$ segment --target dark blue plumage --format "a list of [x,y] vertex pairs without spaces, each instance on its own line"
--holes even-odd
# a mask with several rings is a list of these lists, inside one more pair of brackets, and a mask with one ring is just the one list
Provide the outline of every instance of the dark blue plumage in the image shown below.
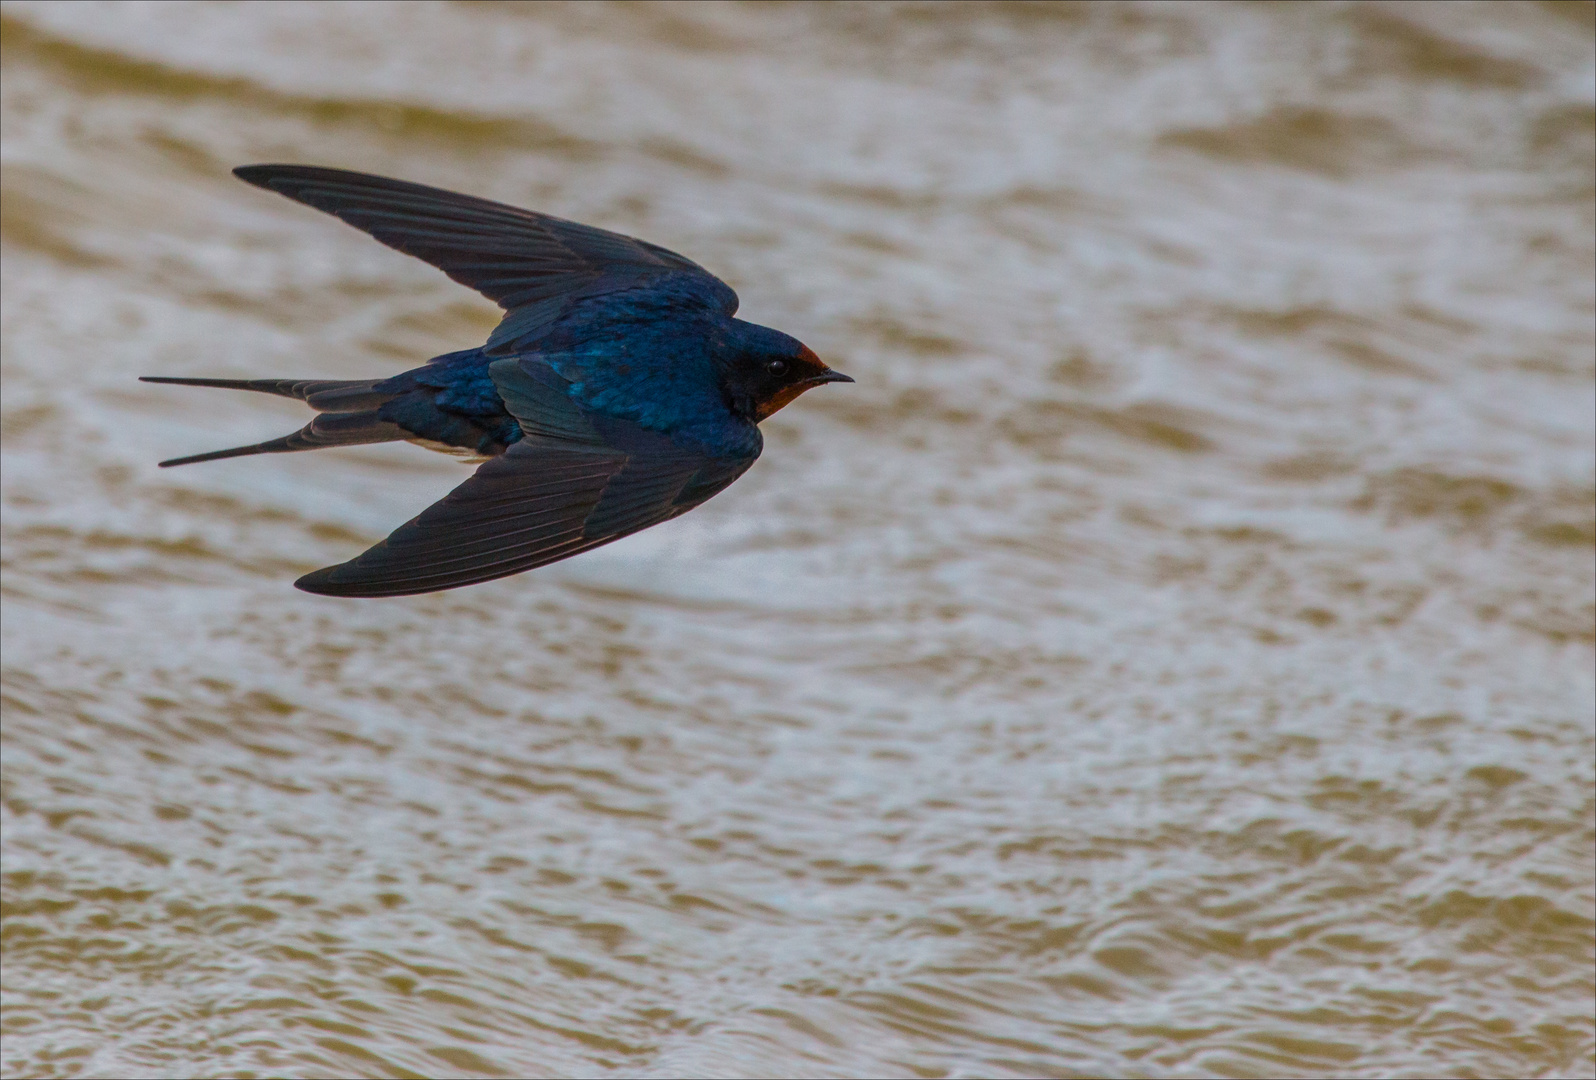
[[374,390],[395,395],[376,409],[379,418],[404,428],[412,437],[487,456],[499,454],[523,436],[520,426],[506,409],[489,372],[490,359],[479,348],[436,357],[425,366],[374,384]]
[[783,333],[733,318],[738,300],[732,289],[686,258],[643,241],[468,196],[365,174],[304,166],[262,165],[234,170],[241,178],[342,218],[391,247],[425,260],[499,303],[506,315],[483,347],[438,356],[421,367],[379,380],[209,379],[148,377],[145,381],[256,390],[303,400],[319,413],[302,431],[268,442],[161,462],[168,466],[227,457],[403,440],[488,458],[471,479],[355,560],[308,574],[295,584],[308,591],[339,596],[389,596],[440,590],[501,577],[565,558],[676,516],[722,491],[754,462],[763,447],[757,424],[814,385],[851,380],[825,366],[808,348]]

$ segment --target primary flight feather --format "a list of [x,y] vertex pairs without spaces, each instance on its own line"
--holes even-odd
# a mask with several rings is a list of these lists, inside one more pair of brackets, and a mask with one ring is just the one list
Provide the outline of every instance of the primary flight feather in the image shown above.
[[395,249],[422,259],[498,303],[506,314],[482,347],[436,357],[417,369],[379,380],[233,379],[146,377],[144,381],[260,391],[303,400],[319,414],[299,432],[267,442],[164,461],[162,467],[240,456],[400,440],[487,457],[471,478],[356,559],[307,574],[295,583],[302,590],[334,596],[380,597],[437,591],[499,578],[563,559],[685,513],[727,487],[755,461],[763,446],[757,423],[815,385],[851,381],[786,334],[733,318],[739,299],[730,287],[688,259],[645,241],[491,201],[373,175],[301,165],[253,165],[233,170],[239,178],[336,216]]

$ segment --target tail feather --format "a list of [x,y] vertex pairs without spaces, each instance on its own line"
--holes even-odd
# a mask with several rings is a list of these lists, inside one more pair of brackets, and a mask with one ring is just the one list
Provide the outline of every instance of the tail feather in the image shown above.
[[162,468],[241,456],[269,453],[293,452],[331,447],[359,445],[408,439],[411,434],[397,425],[379,418],[374,411],[361,412],[321,413],[299,431],[283,437],[259,443],[163,461],[159,463]]
[[266,393],[301,400],[322,412],[345,411],[375,407],[390,399],[392,395],[373,389],[380,380],[239,379],[145,376],[139,379],[145,382],[246,390]]

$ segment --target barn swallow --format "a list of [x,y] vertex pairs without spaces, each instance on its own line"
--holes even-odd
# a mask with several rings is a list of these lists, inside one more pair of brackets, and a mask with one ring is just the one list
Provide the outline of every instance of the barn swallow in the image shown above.
[[438,591],[495,579],[565,559],[680,515],[722,491],[750,467],[763,449],[759,423],[815,385],[854,380],[829,368],[805,345],[781,332],[734,318],[739,299],[729,286],[681,255],[645,241],[471,196],[362,173],[301,165],[267,164],[236,168],[237,177],[337,217],[392,248],[425,261],[499,304],[505,315],[482,347],[443,355],[389,379],[350,380],[145,377],[142,381],[258,391],[301,400],[318,413],[302,430],[267,442],[163,461],[161,467],[232,457],[404,440],[485,460],[468,480],[359,557],[300,577],[298,589],[342,597],[383,597]]

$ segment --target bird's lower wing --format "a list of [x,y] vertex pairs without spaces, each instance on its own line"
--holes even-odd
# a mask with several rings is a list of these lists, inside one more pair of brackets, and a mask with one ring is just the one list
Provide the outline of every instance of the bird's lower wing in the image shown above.
[[753,461],[728,462],[682,448],[660,435],[627,450],[529,435],[502,455],[485,462],[468,481],[354,560],[305,575],[295,585],[308,592],[345,597],[395,596],[444,590],[506,576],[564,559],[671,518],[720,491]]

